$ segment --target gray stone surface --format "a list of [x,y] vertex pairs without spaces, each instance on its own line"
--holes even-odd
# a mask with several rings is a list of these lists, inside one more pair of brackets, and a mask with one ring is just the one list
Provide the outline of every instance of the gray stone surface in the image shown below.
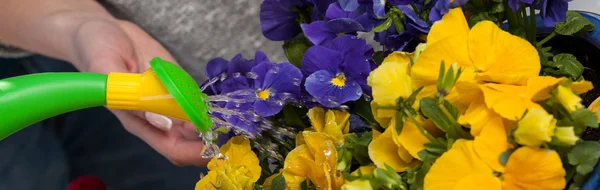
[[175,57],[180,64],[198,80],[205,80],[204,69],[207,62],[214,57],[222,57],[228,60],[238,53],[242,53],[247,58],[253,58],[255,50],[263,50],[271,60],[279,62],[286,61],[285,55],[281,46],[283,42],[274,42],[267,39],[263,36],[260,28],[259,15],[261,0],[125,0],[105,0],[101,1],[115,16],[132,21],[144,29],[165,46]]

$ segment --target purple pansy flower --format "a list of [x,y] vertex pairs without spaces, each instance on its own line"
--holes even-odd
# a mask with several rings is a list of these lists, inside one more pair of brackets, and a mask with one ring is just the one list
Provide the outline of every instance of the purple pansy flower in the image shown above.
[[386,30],[382,32],[376,33],[374,39],[382,45],[383,45],[388,49],[392,51],[405,51],[412,52],[417,45],[421,42],[420,37],[428,33],[430,29],[430,24],[426,22],[419,18],[415,12],[411,9],[405,6],[398,6],[397,8],[403,13],[404,17],[403,24],[406,30],[401,33],[398,33],[394,25],[391,26]]
[[339,3],[335,2],[330,5],[326,12],[325,21],[315,21],[309,24],[302,24],[301,26],[307,38],[315,45],[321,45],[330,42],[340,34],[354,34],[359,31],[364,32],[370,31],[373,26],[373,22],[366,13],[362,14],[358,14],[357,12],[349,12],[345,11],[341,8]]
[[323,45],[317,45],[313,46],[307,50],[302,61],[302,72],[307,77],[304,85],[307,92],[311,95],[321,104],[326,107],[333,108],[349,101],[357,100],[365,93],[370,92],[370,88],[366,83],[366,79],[372,70],[372,61],[373,51],[372,47],[364,40],[351,35],[344,35],[334,39],[331,43]]
[[264,0],[261,5],[260,16],[260,23],[262,31],[264,36],[269,39],[275,41],[280,41],[292,39],[300,33],[301,29],[297,19],[300,14],[292,9],[303,9],[307,7],[313,3],[307,0]]
[[572,0],[540,0],[537,4],[532,7],[540,11],[540,14],[546,26],[553,26],[558,22],[562,22],[566,19],[566,15],[568,8],[568,3]]
[[435,22],[442,19],[443,15],[444,15],[448,13],[450,9],[458,7],[465,5],[468,1],[469,0],[438,0],[434,5],[429,15],[429,19],[431,22]]
[[263,62],[252,69],[252,72],[257,74],[258,78],[254,82],[256,100],[253,105],[255,112],[261,116],[266,117],[274,115],[278,113],[286,102],[287,101],[295,99],[300,92],[300,84],[303,76],[299,69],[290,63],[282,63],[276,64],[268,62]]

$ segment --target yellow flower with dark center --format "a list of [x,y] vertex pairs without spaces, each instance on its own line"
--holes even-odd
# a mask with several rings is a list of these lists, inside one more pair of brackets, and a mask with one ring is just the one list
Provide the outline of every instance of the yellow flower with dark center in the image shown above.
[[331,136],[325,133],[319,132],[304,131],[302,133],[306,143],[296,147],[288,154],[284,161],[283,174],[288,188],[293,190],[300,189],[301,183],[306,180],[308,180],[319,189],[340,189],[345,180],[341,172],[337,171],[336,167],[337,163],[337,153],[335,143],[335,139]]
[[519,148],[510,155],[503,173],[496,172],[491,168],[478,156],[474,150],[474,141],[461,139],[455,142],[451,149],[438,158],[425,177],[424,189],[482,189],[497,190],[504,189],[508,190],[515,189],[564,189],[566,185],[564,177],[566,174],[559,156],[557,152],[547,149],[524,147]]
[[528,146],[537,147],[541,145],[546,142],[550,142],[554,133],[556,126],[556,119],[552,115],[548,114],[545,110],[538,108],[533,108],[528,110],[524,117],[518,122],[518,126],[514,133],[515,139],[519,144]]
[[209,173],[200,180],[196,185],[196,190],[203,190],[208,189],[213,190],[218,188],[223,189],[251,189],[254,182],[256,182],[260,177],[261,173],[261,169],[258,158],[252,150],[250,146],[250,141],[241,136],[237,136],[232,138],[224,145],[220,148],[220,152],[228,158],[224,160],[220,160],[214,157],[207,165]]

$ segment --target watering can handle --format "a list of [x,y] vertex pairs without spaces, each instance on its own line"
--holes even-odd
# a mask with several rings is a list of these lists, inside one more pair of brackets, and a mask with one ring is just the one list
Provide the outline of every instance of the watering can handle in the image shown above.
[[101,106],[106,104],[106,87],[107,75],[90,73],[41,73],[21,76],[0,80],[0,140],[32,124],[57,115],[85,108]]

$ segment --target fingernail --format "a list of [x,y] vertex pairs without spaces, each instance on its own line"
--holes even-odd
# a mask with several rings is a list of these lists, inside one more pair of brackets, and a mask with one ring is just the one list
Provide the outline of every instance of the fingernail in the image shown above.
[[153,113],[148,112],[147,111],[145,115],[148,122],[149,122],[156,127],[166,131],[168,131],[171,129],[172,125],[172,120],[168,118],[168,117]]

